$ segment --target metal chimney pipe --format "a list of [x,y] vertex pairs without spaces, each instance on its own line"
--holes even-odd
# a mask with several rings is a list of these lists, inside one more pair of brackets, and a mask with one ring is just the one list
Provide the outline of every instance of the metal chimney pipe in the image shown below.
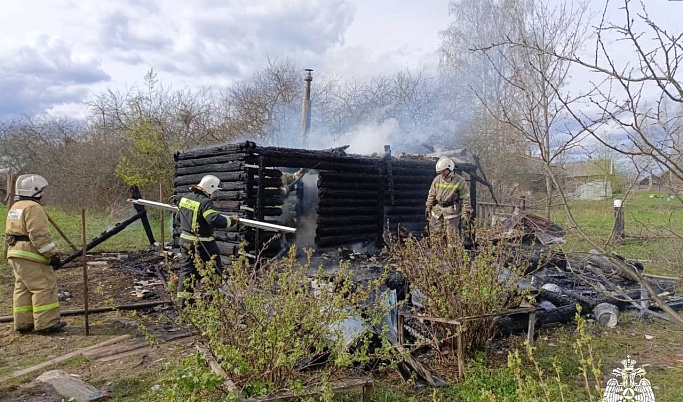
[[311,120],[311,101],[310,97],[311,93],[311,83],[313,79],[311,72],[314,70],[310,69],[305,69],[306,73],[304,80],[305,82],[305,92],[304,97],[302,103],[302,114],[301,137],[301,142],[303,147],[305,147],[307,143],[307,138],[310,130]]

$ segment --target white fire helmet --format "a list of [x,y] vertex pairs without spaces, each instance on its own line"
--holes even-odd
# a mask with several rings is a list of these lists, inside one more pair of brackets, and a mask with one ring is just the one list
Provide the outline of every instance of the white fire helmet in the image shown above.
[[35,198],[39,197],[44,188],[48,187],[48,183],[46,179],[39,175],[29,174],[25,174],[27,175],[22,175],[17,178],[15,187],[16,195],[22,197],[26,197]]
[[438,161],[436,165],[436,172],[439,173],[446,169],[453,171],[455,166],[454,162],[449,158],[445,157],[441,157]]
[[205,175],[201,180],[197,186],[203,189],[206,193],[210,195],[214,193],[215,191],[220,190],[220,179],[213,175]]

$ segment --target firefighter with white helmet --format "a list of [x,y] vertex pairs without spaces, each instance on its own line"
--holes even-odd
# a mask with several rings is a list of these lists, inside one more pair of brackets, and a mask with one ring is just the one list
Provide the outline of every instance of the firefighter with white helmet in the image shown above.
[[220,275],[222,271],[222,266],[219,249],[213,236],[215,229],[225,228],[235,226],[239,219],[236,215],[227,218],[215,210],[211,197],[220,187],[220,179],[213,175],[205,175],[197,185],[190,187],[190,193],[181,198],[178,205],[179,209],[175,216],[176,224],[181,228],[180,241],[182,260],[179,278],[179,295],[183,296],[193,292],[192,281],[200,279],[200,275],[195,264],[195,255],[198,251],[200,259],[208,265],[212,265],[216,273]]
[[449,158],[445,157],[441,157],[436,164],[436,169],[437,175],[432,182],[426,204],[425,216],[429,223],[430,234],[459,235],[460,231],[461,216],[470,214],[469,188],[465,179],[454,171],[455,163]]
[[18,332],[27,332],[33,330],[37,332],[50,332],[64,327],[67,323],[61,322],[56,280],[53,269],[60,261],[57,248],[50,235],[48,216],[40,202],[48,182],[42,176],[30,174],[18,176],[15,187],[16,201],[8,212],[6,223],[5,235],[8,248],[7,256],[15,277],[15,285],[13,303],[14,327]]

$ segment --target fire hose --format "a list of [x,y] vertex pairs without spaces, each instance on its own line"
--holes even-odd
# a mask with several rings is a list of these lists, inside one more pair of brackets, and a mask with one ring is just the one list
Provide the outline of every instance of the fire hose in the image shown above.
[[[268,231],[291,233],[295,233],[297,229],[295,228],[254,220],[243,218],[238,218],[238,222],[244,226],[251,227]],[[178,212],[178,206],[142,199],[129,199],[126,201],[139,205],[163,209],[175,212]],[[233,219],[228,215],[220,214],[229,219]]]

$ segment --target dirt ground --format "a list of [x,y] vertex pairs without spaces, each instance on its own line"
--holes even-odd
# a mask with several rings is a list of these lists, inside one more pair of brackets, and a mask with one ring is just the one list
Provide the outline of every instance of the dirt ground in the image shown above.
[[[20,334],[14,332],[11,323],[0,323],[0,401],[62,401],[50,386],[33,381],[37,376],[51,369],[60,369],[68,372],[112,395],[114,400],[127,394],[131,385],[152,384],[163,368],[165,362],[182,356],[190,348],[185,344],[174,342],[162,343],[153,347],[149,352],[107,362],[89,361],[80,355],[46,369],[42,369],[18,378],[6,379],[14,372],[124,334],[143,339],[140,319],[133,316],[132,312],[124,311],[90,315],[90,336],[85,337],[85,321],[83,315],[62,317],[68,324],[65,330],[54,335]],[[97,255],[94,260],[107,259],[106,263],[100,261],[88,268],[89,303],[91,307],[139,303],[145,301],[168,300],[169,296],[161,286],[148,287],[154,295],[143,300],[132,294],[135,280],[158,280],[156,272],[148,268],[164,263],[164,259],[154,253],[137,253],[120,260],[115,255]],[[58,291],[66,291],[72,294],[70,299],[61,301],[61,310],[83,309],[83,270],[77,267],[57,270]],[[150,319],[160,318],[159,322],[148,323],[146,329],[157,335],[179,330],[173,324],[174,312],[172,306],[158,306],[137,312]],[[0,316],[11,315],[13,278],[9,266],[0,267],[0,292],[4,296],[0,300]]]

